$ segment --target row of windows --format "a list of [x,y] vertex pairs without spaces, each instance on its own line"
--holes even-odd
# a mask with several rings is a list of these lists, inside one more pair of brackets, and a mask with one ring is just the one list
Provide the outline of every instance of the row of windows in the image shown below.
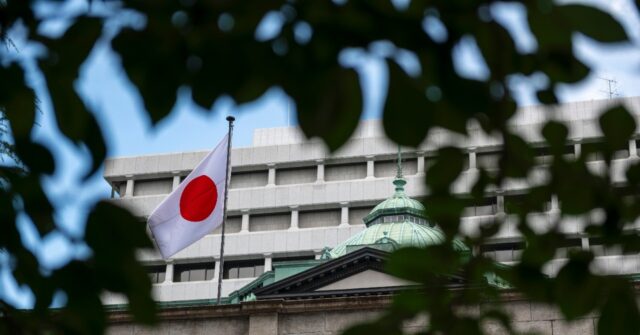
[[[362,179],[366,177],[366,162],[325,165],[325,181],[338,181]],[[313,166],[304,167],[276,169],[276,185],[302,184],[315,182],[317,177],[317,168]],[[171,193],[173,182],[171,178],[153,179],[139,180],[135,182],[133,196],[156,195]],[[268,170],[259,170],[261,171],[232,172],[231,184],[230,188],[241,188],[266,186],[268,181]],[[492,171],[498,168],[500,152],[476,152],[476,166]],[[581,143],[581,150],[587,161],[601,161],[605,159],[602,153],[603,142],[599,141]],[[396,163],[392,160],[375,161],[374,177],[388,177],[394,175]],[[538,147],[534,149],[539,164],[547,164],[551,162],[552,157],[547,147]],[[403,166],[405,175],[412,175],[417,173],[417,159],[411,158],[403,162]],[[613,159],[623,159],[629,157],[629,148],[625,145],[613,154]],[[121,196],[125,194],[126,182],[121,182],[114,186],[113,197],[117,194]],[[574,145],[566,145],[565,154],[571,156],[575,154]],[[434,161],[434,157],[425,157],[425,165],[426,169]],[[469,169],[469,161],[468,156],[465,160],[465,169]]]
[[383,216],[378,218],[371,223],[372,224],[385,223],[398,222],[402,222],[406,220],[410,222],[426,225],[428,220],[410,215],[386,215],[388,216]]
[[[207,281],[214,278],[215,266],[214,262],[202,263],[178,264],[174,265],[173,282]],[[265,259],[252,259],[254,260],[224,261],[223,279],[255,278],[264,273]],[[482,246],[479,251],[484,255],[499,262],[512,262],[520,259],[525,243],[521,241],[504,243],[488,244]],[[623,254],[621,248],[604,246],[601,240],[597,238],[589,238],[589,249],[597,256],[610,256]],[[578,238],[572,238],[564,241],[556,252],[555,258],[567,258],[572,251],[582,250],[582,240]],[[147,266],[147,271],[152,283],[164,283],[166,274],[166,267],[163,265]],[[315,256],[298,256],[292,257],[272,258],[273,263],[292,261],[312,260]]]
[[[173,282],[209,281],[215,277],[215,262],[210,262],[206,263],[174,264]],[[255,259],[253,260],[229,261],[224,261],[223,279],[255,278],[264,273],[264,259]],[[166,278],[166,267],[162,265],[147,266],[147,271],[152,283],[163,283]],[[275,263],[287,261],[310,260],[316,258],[313,256],[297,256],[295,257],[289,257],[275,258],[271,261]]]
[[[484,255],[499,262],[511,262],[520,260],[522,252],[525,247],[525,242],[511,242],[509,243],[504,243],[483,245],[480,250]],[[623,253],[620,247],[616,246],[612,247],[604,246],[602,242],[599,238],[589,238],[588,245],[589,250],[591,250],[595,256],[611,256],[622,255]],[[572,251],[582,250],[582,240],[578,238],[572,238],[564,241],[556,251],[555,258],[567,258]]]

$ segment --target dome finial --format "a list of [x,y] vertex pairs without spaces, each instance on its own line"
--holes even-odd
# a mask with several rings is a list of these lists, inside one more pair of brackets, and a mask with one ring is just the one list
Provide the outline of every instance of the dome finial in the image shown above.
[[403,178],[402,163],[402,154],[401,147],[402,146],[398,145],[397,160],[397,173],[396,178],[399,179]]
[[397,160],[397,172],[396,177],[393,182],[395,186],[396,195],[400,195],[400,194],[404,193],[404,186],[406,182],[403,177],[402,164],[402,152],[401,147],[402,146],[398,145]]

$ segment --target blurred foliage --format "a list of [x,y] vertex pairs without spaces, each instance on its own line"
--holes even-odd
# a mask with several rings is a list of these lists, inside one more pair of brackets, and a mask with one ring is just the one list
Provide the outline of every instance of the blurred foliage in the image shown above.
[[[101,128],[90,105],[86,104],[74,86],[81,68],[99,39],[108,39],[130,81],[135,85],[154,124],[168,117],[175,105],[178,89],[189,87],[193,102],[208,110],[219,97],[228,96],[240,104],[256,100],[272,87],[279,87],[296,101],[299,124],[309,137],[321,137],[332,151],[344,144],[356,127],[363,108],[361,77],[341,60],[346,51],[356,49],[372,53],[373,45],[385,42],[389,50],[384,57],[390,74],[382,124],[389,138],[404,146],[418,146],[433,129],[444,129],[469,137],[469,124],[478,124],[485,134],[501,139],[503,145],[497,171],[478,170],[470,197],[478,201],[515,180],[526,181],[535,168],[535,148],[508,125],[517,110],[508,81],[514,76],[542,75],[549,83],[536,94],[542,104],[557,103],[556,90],[559,84],[580,82],[592,71],[574,55],[574,36],[581,33],[599,43],[628,43],[628,37],[620,22],[595,5],[557,3],[550,0],[516,1],[412,0],[406,7],[393,5],[389,0],[321,1],[317,0],[201,1],[126,0],[91,4],[109,7],[107,11],[75,13],[63,35],[53,37],[40,27],[59,13],[36,15],[34,1],[6,0],[0,2],[0,37],[6,37],[11,29],[20,25],[28,42],[39,44],[46,52],[38,56],[37,67],[43,74],[60,131],[75,144],[89,148],[93,164],[86,178],[95,174],[107,154]],[[531,188],[524,200],[508,207],[517,218],[515,226],[527,243],[519,263],[504,268],[478,254],[462,262],[450,248],[412,249],[393,254],[388,267],[397,276],[425,284],[425,294],[400,294],[380,320],[349,329],[348,334],[401,334],[404,321],[427,312],[430,322],[424,334],[482,334],[486,322],[499,323],[512,332],[508,315],[499,310],[483,310],[477,315],[460,314],[456,306],[500,298],[501,291],[490,287],[453,293],[442,287],[442,274],[453,270],[472,282],[479,282],[485,273],[497,273],[529,300],[557,306],[569,320],[598,311],[602,316],[597,328],[600,334],[638,334],[640,321],[633,285],[626,279],[593,273],[593,254],[589,251],[572,252],[557,277],[549,278],[542,271],[566,241],[563,219],[577,216],[585,221],[584,237],[598,236],[606,246],[620,246],[627,254],[640,251],[640,239],[632,226],[639,213],[640,162],[631,164],[625,173],[629,183],[623,188],[611,181],[612,157],[636,132],[636,118],[621,105],[604,111],[599,119],[603,140],[575,157],[564,155],[570,132],[561,122],[551,121],[539,133],[552,156],[547,181]],[[85,238],[68,238],[91,249],[91,254],[53,270],[44,268],[32,251],[23,245],[17,226],[18,216],[32,222],[42,237],[60,230],[53,219],[56,210],[43,191],[40,180],[57,169],[50,150],[30,137],[35,123],[35,93],[25,78],[26,67],[0,51],[0,105],[8,121],[12,146],[24,169],[1,165],[0,177],[7,181],[0,190],[0,247],[8,253],[14,278],[32,290],[37,300],[33,312],[20,312],[0,300],[0,333],[36,333],[45,331],[86,334],[101,333],[107,321],[99,296],[108,291],[126,294],[135,319],[151,323],[155,316],[149,281],[133,254],[136,249],[151,247],[143,227],[132,215],[105,202],[98,203],[88,215]],[[465,153],[461,148],[444,147],[426,175],[428,213],[451,240],[460,234],[460,217],[467,201],[454,194],[452,186],[463,174]],[[518,51],[512,32],[495,20],[494,8],[508,3],[521,5],[536,43],[534,50]],[[486,78],[472,79],[457,72],[452,55],[456,47],[468,42],[475,43],[488,70]],[[531,225],[528,214],[542,207],[554,195],[560,206],[549,229],[543,233]],[[465,242],[476,249],[503,227],[505,215],[497,215],[495,221],[482,226],[479,237],[466,237]],[[135,22],[108,34],[107,21],[127,16]],[[418,62],[418,71],[408,71],[397,59],[400,54],[409,54]],[[54,294],[63,292],[67,302],[53,313],[49,308]],[[266,35],[259,28],[267,16],[275,19],[276,30]],[[587,157],[601,153],[605,163],[601,170],[591,168]],[[442,29],[437,33],[427,28],[434,24]]]

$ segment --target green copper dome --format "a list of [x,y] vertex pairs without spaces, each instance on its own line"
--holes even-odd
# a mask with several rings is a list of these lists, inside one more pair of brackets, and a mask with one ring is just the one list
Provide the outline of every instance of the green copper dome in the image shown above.
[[[405,220],[401,222],[379,223],[368,227],[362,231],[343,242],[339,244],[327,254],[328,258],[336,258],[344,255],[361,247],[391,244],[392,249],[411,246],[418,247],[424,247],[441,244],[445,242],[444,234],[438,227],[425,225]],[[463,252],[469,251],[468,247],[458,240],[454,240],[454,249]]]
[[[372,247],[392,251],[398,248],[411,246],[416,247],[424,247],[445,243],[444,233],[432,223],[427,220],[424,204],[407,196],[404,190],[406,183],[402,176],[401,157],[399,151],[397,176],[393,182],[395,186],[395,193],[389,198],[377,205],[363,220],[367,228],[338,245],[334,248],[323,253],[323,258],[336,258],[362,247]],[[454,249],[463,252],[469,252],[469,248],[458,240],[454,240]]]
[[381,223],[400,222],[406,219],[409,221],[422,224],[429,224],[425,215],[425,207],[421,202],[407,196],[404,191],[404,186],[406,182],[400,175],[394,180],[395,190],[393,196],[378,204],[368,215],[363,218],[364,223],[369,226]]

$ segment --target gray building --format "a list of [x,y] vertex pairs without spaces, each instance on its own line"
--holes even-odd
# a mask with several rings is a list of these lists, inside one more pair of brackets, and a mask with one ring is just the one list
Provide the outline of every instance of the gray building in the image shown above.
[[[362,121],[354,135],[342,149],[330,155],[320,141],[307,141],[297,128],[256,129],[251,147],[232,149],[232,163],[222,296],[238,290],[265,272],[271,271],[274,263],[286,260],[308,260],[319,258],[324,247],[333,247],[364,229],[362,218],[392,192],[397,146],[386,139],[379,121]],[[562,120],[570,129],[566,155],[578,155],[585,146],[595,145],[601,137],[598,125],[598,115],[609,104],[622,103],[640,120],[640,98],[618,99],[564,104],[553,108],[536,106],[521,108],[511,124],[512,129],[537,147],[539,167],[526,181],[511,181],[502,189],[492,190],[482,202],[468,204],[463,218],[462,233],[475,235],[481,225],[497,216],[504,216],[507,222],[503,229],[480,250],[500,262],[508,264],[518,259],[522,245],[509,211],[509,204],[517,201],[521,194],[546,178],[545,165],[549,158],[540,135],[541,126],[549,119]],[[170,154],[107,159],[105,167],[105,178],[113,188],[113,201],[130,209],[144,220],[170,191],[174,189],[207,152],[187,152]],[[156,253],[141,254],[140,258],[147,266],[154,282],[154,294],[157,301],[173,302],[209,299],[216,297],[219,265],[220,231],[215,231],[166,262]],[[483,167],[490,170],[497,167],[497,152],[502,148],[499,139],[486,136],[478,126],[470,124],[468,138],[442,130],[433,131],[419,148],[405,148],[403,166],[409,197],[418,198],[428,193],[423,184],[423,178],[438,148],[447,145],[458,145],[467,152],[465,171],[454,185],[454,191],[464,198],[477,176],[477,167]],[[596,211],[587,216],[568,219],[562,226],[570,240],[546,270],[552,276],[562,264],[569,248],[591,248],[597,255],[596,270],[608,273],[640,273],[640,258],[636,255],[622,255],[619,250],[607,249],[582,234],[584,224],[601,213]],[[624,172],[627,166],[638,159],[637,139],[633,139],[618,152],[613,163],[612,180],[616,183],[624,183]],[[558,213],[558,201],[552,198],[541,212],[532,214],[530,220],[543,232]],[[603,158],[593,154],[589,159],[589,167],[595,171],[604,171]],[[122,303],[121,297],[109,296],[104,298],[108,304]]]

